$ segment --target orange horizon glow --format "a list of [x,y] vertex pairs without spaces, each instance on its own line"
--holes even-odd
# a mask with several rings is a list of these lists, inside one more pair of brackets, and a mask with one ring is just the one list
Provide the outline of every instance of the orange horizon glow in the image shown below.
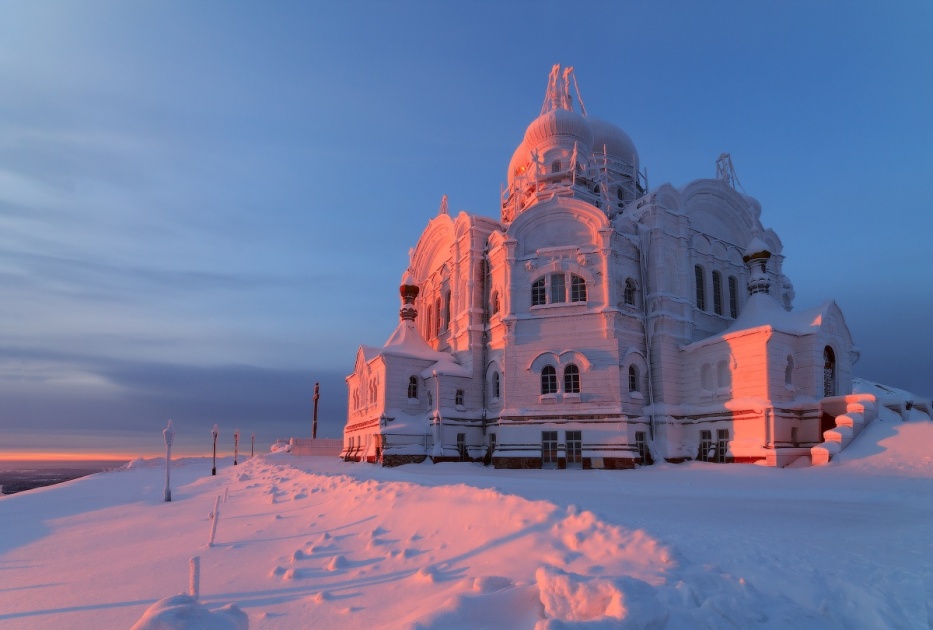
[[[0,462],[46,461],[131,461],[138,458],[147,458],[164,457],[164,451],[160,452],[139,453],[101,452],[53,452],[31,451],[21,451],[17,452],[0,453]],[[172,458],[183,457],[210,457],[200,453],[178,453],[172,452]]]

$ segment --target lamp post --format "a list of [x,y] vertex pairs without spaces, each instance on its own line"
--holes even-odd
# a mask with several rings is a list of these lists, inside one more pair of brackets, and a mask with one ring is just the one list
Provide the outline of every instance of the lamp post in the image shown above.
[[237,463],[238,451],[238,446],[239,430],[235,429],[234,433],[235,443],[235,451],[234,464],[236,467]]
[[255,433],[251,433],[251,459],[254,455],[254,447],[255,437]]
[[213,437],[213,460],[212,475],[216,475],[216,446],[219,433],[218,424],[214,424],[211,434]]
[[171,419],[169,418],[167,426],[163,431],[164,440],[166,445],[166,462],[165,477],[164,500],[166,502],[171,502],[170,475],[171,449],[175,432],[173,428],[173,424]]

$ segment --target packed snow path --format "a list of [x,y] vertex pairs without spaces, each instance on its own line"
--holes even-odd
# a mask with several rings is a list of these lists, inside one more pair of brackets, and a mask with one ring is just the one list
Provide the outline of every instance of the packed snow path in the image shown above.
[[[200,601],[212,610],[235,602],[249,617],[251,628],[341,627],[422,628],[748,628],[927,628],[931,600],[930,542],[933,535],[933,422],[881,422],[872,424],[842,457],[827,467],[779,470],[745,465],[686,464],[657,466],[631,471],[498,471],[471,464],[415,465],[392,469],[284,454],[259,456],[234,468],[228,460],[212,478],[209,460],[183,460],[173,473],[173,502],[162,503],[164,476],[160,461],[137,462],[130,468],[0,499],[0,628],[129,628],[159,599],[186,591],[188,558],[201,556]],[[226,491],[213,547],[207,548],[213,500]]]

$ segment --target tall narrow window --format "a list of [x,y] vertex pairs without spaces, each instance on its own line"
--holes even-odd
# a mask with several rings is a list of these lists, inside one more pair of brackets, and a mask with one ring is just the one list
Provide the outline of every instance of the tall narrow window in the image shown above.
[[706,310],[705,291],[705,282],[704,271],[702,267],[696,264],[695,269],[696,299],[696,307],[701,310]]
[[638,371],[635,365],[630,365],[628,371],[628,386],[630,392],[636,392],[640,391],[639,384]]
[[427,339],[431,337],[432,329],[433,313],[432,306],[428,305],[425,322],[425,338]]
[[550,293],[551,303],[559,303],[566,302],[566,296],[565,277],[563,273],[558,274],[551,274],[550,277],[551,289]]
[[566,463],[568,468],[582,468],[582,431],[576,430],[574,431],[565,431],[565,439]]
[[455,394],[455,406],[464,406],[464,390],[458,389]]
[[716,462],[725,464],[728,450],[729,436],[729,429],[717,429]]
[[574,364],[569,364],[564,371],[564,393],[580,393],[580,375],[578,367]]
[[557,382],[556,369],[552,366],[548,365],[542,369],[541,378],[541,395],[552,394],[557,393]]
[[823,353],[824,365],[824,397],[836,396],[836,361],[834,353],[830,346],[826,346]]
[[490,311],[493,315],[498,313],[500,309],[499,296],[498,291],[493,291],[490,300]]
[[441,298],[437,298],[436,303],[436,314],[434,324],[434,335],[437,336],[442,328],[441,324],[442,320]]
[[418,385],[416,376],[411,376],[409,380],[408,389],[408,399],[417,399],[418,393]]
[[790,355],[788,355],[785,370],[785,386],[788,388],[792,388],[793,386],[794,358]]
[[531,291],[532,293],[532,306],[542,305],[546,303],[546,298],[545,279],[542,277],[535,281],[532,285]]
[[722,285],[721,274],[717,271],[712,271],[713,302],[714,312],[718,315],[723,315]]
[[445,330],[449,329],[451,318],[451,295],[450,291],[445,291],[444,320],[443,327]]
[[730,317],[734,319],[737,318],[738,312],[738,301],[737,286],[738,288],[737,279],[733,276],[729,276],[728,280],[729,292],[729,303]]
[[492,382],[492,398],[497,400],[500,396],[500,376],[497,371],[493,373]]
[[635,287],[634,283],[631,279],[627,279],[625,283],[624,290],[624,302],[626,305],[633,306],[635,305]]
[[571,302],[586,302],[587,300],[586,282],[582,277],[575,275],[571,275]]
[[700,442],[698,455],[697,459],[701,461],[712,461],[714,454],[713,443],[711,430],[700,430]]
[[542,468],[556,468],[558,464],[558,446],[557,431],[542,431]]
[[554,173],[559,173],[561,170],[562,166],[560,161],[558,160],[553,161],[551,167],[551,172]]

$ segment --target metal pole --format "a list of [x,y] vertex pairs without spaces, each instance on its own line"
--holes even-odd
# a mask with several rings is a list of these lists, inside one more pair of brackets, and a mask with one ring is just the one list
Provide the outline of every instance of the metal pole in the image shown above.
[[164,440],[166,445],[166,462],[165,477],[164,500],[166,502],[171,502],[170,476],[171,448],[175,432],[173,428],[172,420],[169,418],[167,426],[163,431]]
[[319,384],[317,381],[314,388],[313,403],[313,414],[312,435],[312,439],[316,439],[317,423],[318,411],[319,389]]
[[216,423],[213,428],[211,433],[213,437],[213,458],[212,475],[216,475],[216,447],[219,431]]
[[234,463],[235,467],[237,465],[238,451],[238,443],[239,433],[238,429],[234,431],[235,445],[235,452]]
[[251,434],[251,459],[254,455],[254,451],[255,433]]

